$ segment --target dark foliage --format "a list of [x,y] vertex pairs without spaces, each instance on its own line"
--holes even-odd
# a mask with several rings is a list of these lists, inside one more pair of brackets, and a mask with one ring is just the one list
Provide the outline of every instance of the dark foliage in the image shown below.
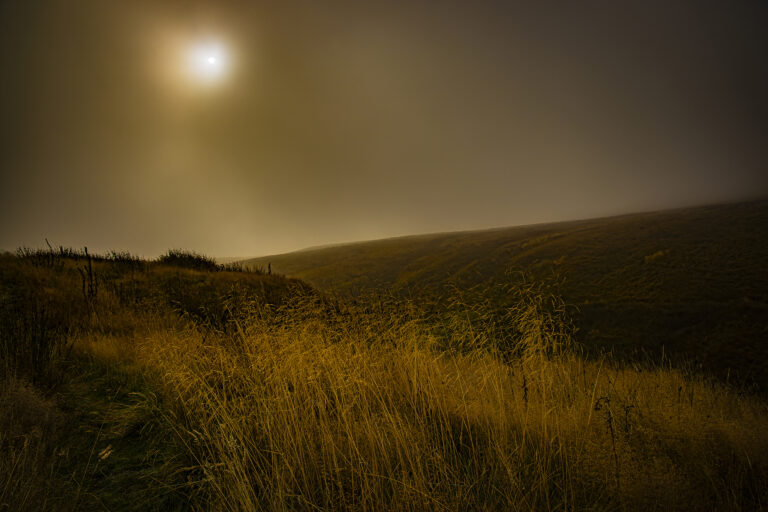
[[201,271],[205,271],[214,272],[219,270],[219,266],[213,258],[190,251],[179,249],[170,249],[157,260],[161,263],[178,267]]

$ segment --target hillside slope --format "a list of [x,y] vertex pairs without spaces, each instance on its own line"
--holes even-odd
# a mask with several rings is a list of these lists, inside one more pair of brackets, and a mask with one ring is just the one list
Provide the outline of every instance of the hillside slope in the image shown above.
[[448,286],[469,287],[491,285],[505,279],[505,272],[521,270],[539,278],[555,272],[566,279],[561,294],[576,307],[580,341],[590,348],[610,349],[625,354],[638,350],[682,354],[726,374],[731,370],[758,382],[768,382],[765,362],[768,356],[768,269],[768,200],[561,223],[388,239],[323,248],[248,260],[247,265],[272,265],[273,270],[306,280],[317,287],[345,295],[387,290],[418,296],[421,292],[440,295]]
[[332,300],[295,279],[219,266],[202,256],[173,250],[156,262],[117,253],[100,257],[64,249],[57,251],[20,250],[18,255],[0,255],[0,511],[252,511],[448,510],[527,511],[765,510],[768,505],[768,437],[768,412],[765,401],[685,371],[654,364],[627,365],[611,358],[585,359],[572,344],[570,322],[546,307],[561,301],[534,286],[501,288],[513,298],[503,339],[493,323],[454,323],[443,298],[427,316],[429,301]]

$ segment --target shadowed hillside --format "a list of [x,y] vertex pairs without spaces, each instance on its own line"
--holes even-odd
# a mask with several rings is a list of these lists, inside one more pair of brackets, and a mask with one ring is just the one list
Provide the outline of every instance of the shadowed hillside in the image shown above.
[[551,224],[395,238],[308,250],[248,260],[244,264],[265,266],[269,262],[276,271],[304,279],[320,288],[346,295],[358,295],[385,289],[414,296],[440,296],[453,286],[463,289],[489,288],[509,279],[509,271],[524,271],[538,279],[555,274],[564,279],[561,289],[565,300],[576,308],[577,338],[589,348],[609,349],[625,355],[641,351],[683,355],[730,378],[737,376],[765,384],[768,380],[765,368],[768,313],[768,200]]

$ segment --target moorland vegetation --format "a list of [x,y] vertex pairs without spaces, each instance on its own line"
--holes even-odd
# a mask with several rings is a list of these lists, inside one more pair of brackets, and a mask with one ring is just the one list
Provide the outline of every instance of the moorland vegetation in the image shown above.
[[574,337],[573,307],[562,298],[562,279],[511,269],[486,290],[457,288],[436,305],[390,293],[340,298],[318,291],[302,281],[240,267],[222,268],[204,256],[177,250],[154,262],[122,254],[95,256],[82,251],[48,249],[0,256],[0,510],[757,510],[768,506],[768,410],[764,398],[665,359],[621,360],[605,354],[587,357]]

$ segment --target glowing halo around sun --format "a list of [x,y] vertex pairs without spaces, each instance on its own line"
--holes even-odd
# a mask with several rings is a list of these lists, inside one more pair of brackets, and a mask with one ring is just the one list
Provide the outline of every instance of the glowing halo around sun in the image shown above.
[[217,41],[204,41],[191,44],[185,51],[184,60],[185,67],[188,77],[192,82],[207,86],[213,85],[222,81],[226,78],[230,70],[230,56],[225,45]]
[[[196,101],[207,98],[221,98],[237,90],[243,64],[240,44],[237,37],[230,33],[212,30],[193,29],[177,26],[169,22],[165,24],[159,24],[147,34],[144,49],[146,57],[147,70],[162,92],[172,101]],[[249,48],[249,62],[253,61],[253,48]]]

